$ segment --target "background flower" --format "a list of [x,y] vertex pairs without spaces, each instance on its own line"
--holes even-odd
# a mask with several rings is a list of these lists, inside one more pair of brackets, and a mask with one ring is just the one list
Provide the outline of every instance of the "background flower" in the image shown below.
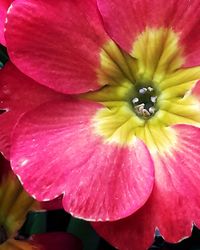
[[16,177],[12,172],[9,165],[9,162],[7,161],[0,155],[0,250],[12,250],[16,249],[25,250],[31,249],[46,250],[52,250],[56,249],[61,250],[79,250],[83,248],[80,241],[70,234],[66,233],[51,233],[34,235],[29,239],[20,240],[17,233],[24,223],[27,215],[30,210],[40,209],[40,204],[37,202],[24,191],[21,185]]

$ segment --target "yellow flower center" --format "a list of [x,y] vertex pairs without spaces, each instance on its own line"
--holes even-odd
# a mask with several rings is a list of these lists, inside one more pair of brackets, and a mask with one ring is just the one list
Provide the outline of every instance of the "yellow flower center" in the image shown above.
[[185,61],[183,56],[184,50],[179,41],[179,34],[170,29],[162,28],[156,29],[152,28],[148,28],[139,35],[134,43],[130,55],[120,49],[112,40],[105,44],[100,55],[101,59],[101,67],[97,72],[99,80],[103,84],[108,83],[102,89],[82,95],[82,97],[98,102],[102,103],[104,107],[95,114],[92,123],[94,133],[102,137],[106,143],[116,143],[122,146],[134,143],[135,138],[138,137],[146,143],[152,153],[157,150],[161,153],[170,152],[170,148],[176,144],[176,134],[170,125],[179,124],[192,124],[199,127],[200,118],[199,114],[200,108],[199,103],[194,96],[190,95],[190,91],[196,82],[200,77],[200,67],[186,68],[181,68]]

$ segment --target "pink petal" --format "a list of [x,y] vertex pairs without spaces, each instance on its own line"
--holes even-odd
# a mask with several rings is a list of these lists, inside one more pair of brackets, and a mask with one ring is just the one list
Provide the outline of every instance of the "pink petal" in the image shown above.
[[0,43],[4,45],[4,46],[6,45],[4,35],[4,29],[6,18],[6,14],[8,9],[10,5],[13,1],[14,0],[0,0]]
[[97,0],[99,9],[102,15],[106,30],[113,39],[124,49],[128,52],[131,52],[133,43],[137,36],[148,27],[169,27],[180,34],[180,39],[185,51],[186,62],[185,66],[192,66],[200,64],[200,48],[199,44],[200,36],[200,21],[199,17],[200,13],[200,7],[199,0],[194,0],[190,1],[186,0],[148,0],[144,1],[136,0],[114,0],[110,1],[106,0]]
[[102,45],[106,42],[107,38],[102,26],[97,9],[95,0],[73,1],[59,0],[55,6],[55,1],[51,0],[34,0],[20,1],[20,0],[13,3],[12,7],[8,16],[8,22],[6,26],[6,40],[10,57],[13,62],[19,67],[21,71],[40,83],[61,92],[68,93],[79,93],[97,89],[101,86],[98,81],[97,71],[100,65],[100,52]]
[[68,233],[60,232],[58,233],[50,233],[33,235],[30,240],[30,243],[41,246],[41,250],[79,250],[83,249],[82,245],[80,240],[74,236]]
[[192,94],[200,100],[200,81],[198,81],[192,90]]
[[134,245],[134,250],[145,250],[151,245],[155,228],[158,227],[161,233],[167,241],[175,242],[191,234],[192,226],[194,222],[199,228],[200,224],[200,184],[200,173],[199,169],[200,155],[200,128],[187,125],[176,125],[174,128],[178,137],[178,144],[174,148],[171,155],[160,155],[154,156],[155,168],[155,177],[156,179],[154,188],[149,200],[140,210],[130,217],[117,222],[103,223],[94,223],[93,225],[99,233],[115,246],[116,246],[120,249],[128,250],[132,250]]
[[35,110],[24,115],[15,129],[13,137],[13,144],[11,156],[12,162],[12,167],[15,173],[19,175],[26,190],[33,196],[40,200],[51,200],[63,193],[64,194],[63,203],[65,210],[76,216],[90,220],[115,220],[130,215],[144,204],[152,191],[154,176],[153,165],[149,153],[145,146],[140,140],[136,139],[134,144],[130,147],[104,143],[101,137],[95,134],[92,122],[93,117],[102,106],[92,102],[72,99],[68,101],[46,103]]
[[10,138],[12,130],[20,116],[25,112],[32,109],[40,104],[50,100],[60,99],[64,99],[64,96],[38,84],[34,81],[23,74],[12,64],[9,61],[5,66],[0,72],[0,108],[7,111],[0,115],[0,151],[2,151],[7,158],[9,158],[10,144]]
[[48,210],[48,211],[51,210],[63,209],[62,202],[62,196],[59,196],[59,197],[51,201],[41,202],[40,205],[41,209]]

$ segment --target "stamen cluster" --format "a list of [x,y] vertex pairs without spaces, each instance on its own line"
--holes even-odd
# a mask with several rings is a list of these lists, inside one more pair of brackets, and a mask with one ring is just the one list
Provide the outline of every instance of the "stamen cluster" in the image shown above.
[[151,117],[156,111],[156,106],[157,96],[154,89],[150,86],[146,86],[148,87],[142,87],[136,88],[137,95],[132,99],[132,105],[133,103],[135,113],[140,117],[147,119]]

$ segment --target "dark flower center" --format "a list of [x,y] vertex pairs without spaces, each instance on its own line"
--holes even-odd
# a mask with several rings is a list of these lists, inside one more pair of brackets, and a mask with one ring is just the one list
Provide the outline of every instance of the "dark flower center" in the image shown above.
[[155,114],[156,110],[157,95],[155,89],[151,86],[147,86],[141,87],[141,84],[138,88],[136,85],[136,93],[134,97],[132,99],[132,105],[133,103],[134,110],[137,115],[138,116],[144,119],[148,119]]
[[0,227],[0,244],[2,244],[8,239],[6,230],[5,229],[1,224]]

